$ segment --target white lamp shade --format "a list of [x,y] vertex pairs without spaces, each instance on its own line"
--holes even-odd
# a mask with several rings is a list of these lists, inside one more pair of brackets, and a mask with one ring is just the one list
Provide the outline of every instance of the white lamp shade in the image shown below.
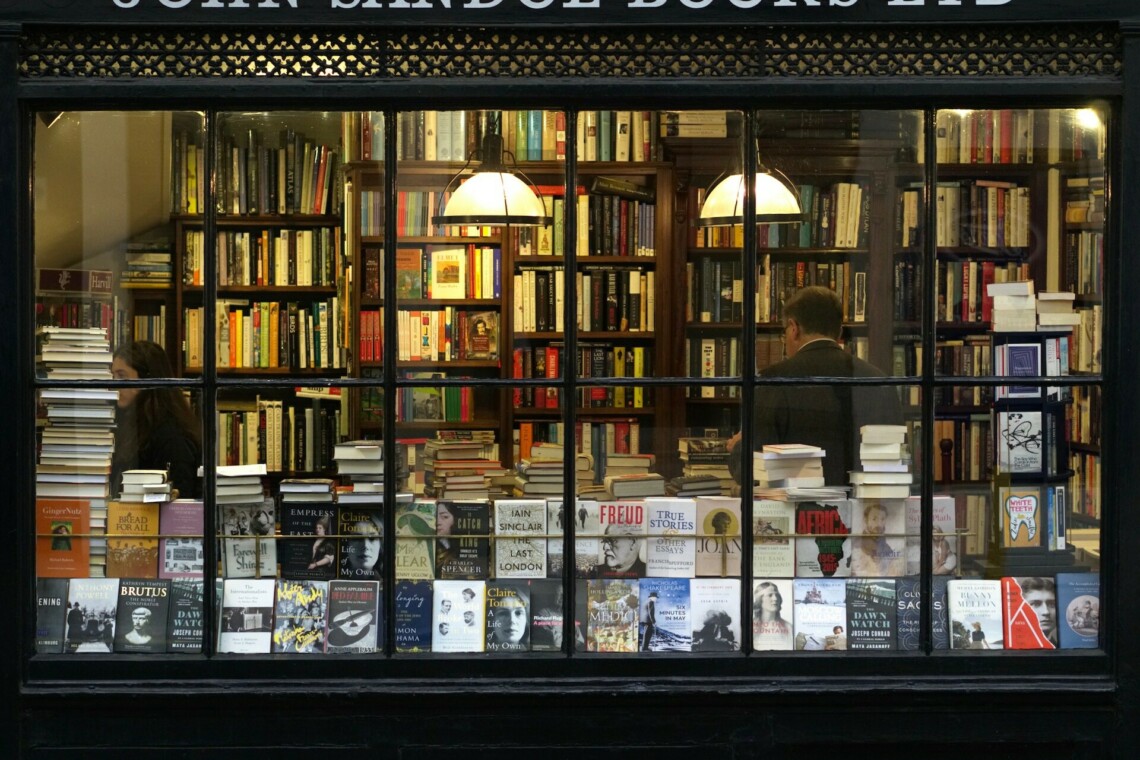
[[448,200],[442,213],[433,220],[438,224],[475,225],[523,225],[542,226],[552,224],[552,219],[547,215],[544,203],[535,193],[533,189],[513,174],[503,171],[485,171],[475,173],[458,187]]
[[[758,172],[755,176],[754,198],[756,223],[782,223],[802,221],[802,211],[798,199],[789,187],[774,175],[766,172]],[[705,227],[741,224],[743,220],[744,194],[744,178],[742,174],[732,174],[714,186],[707,196],[701,208],[699,225]]]

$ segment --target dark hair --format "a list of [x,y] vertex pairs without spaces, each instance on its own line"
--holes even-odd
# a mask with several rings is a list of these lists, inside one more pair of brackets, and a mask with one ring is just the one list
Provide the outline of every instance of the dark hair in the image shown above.
[[797,291],[784,305],[784,319],[793,318],[805,333],[819,335],[837,339],[842,328],[842,305],[837,295],[829,289],[821,286],[811,286]]
[[[201,442],[199,423],[181,389],[169,387],[141,389],[132,405],[136,418],[137,441],[145,444],[156,427],[170,419],[200,450]],[[136,371],[140,379],[165,378],[173,377],[173,371],[165,350],[158,344],[148,341],[136,341],[119,347],[113,357],[122,361]]]
[[1027,577],[1019,579],[1019,584],[1021,585],[1023,593],[1041,591],[1045,591],[1051,593],[1055,593],[1055,582],[1052,578],[1042,577]]

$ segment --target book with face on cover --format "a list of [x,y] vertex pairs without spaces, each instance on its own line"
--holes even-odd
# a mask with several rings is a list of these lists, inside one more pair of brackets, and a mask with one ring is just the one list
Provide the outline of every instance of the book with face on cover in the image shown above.
[[163,653],[167,651],[167,623],[171,600],[171,581],[166,579],[144,579],[122,578],[120,584],[115,639],[115,651],[131,653]]
[[618,578],[591,580],[587,581],[586,594],[586,648],[592,652],[636,652],[638,647],[639,609],[639,579]]
[[1094,648],[1098,646],[1100,612],[1100,578],[1098,573],[1058,573],[1056,577],[1057,609],[1059,624],[1059,643],[1061,648]]
[[432,652],[483,652],[485,644],[486,609],[486,582],[477,580],[438,580],[433,583],[432,619]]

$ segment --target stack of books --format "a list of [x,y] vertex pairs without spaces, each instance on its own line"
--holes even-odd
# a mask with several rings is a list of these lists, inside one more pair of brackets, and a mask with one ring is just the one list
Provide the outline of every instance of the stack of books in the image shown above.
[[514,478],[514,495],[521,497],[557,497],[562,495],[564,486],[563,463],[562,456],[555,458],[525,458],[516,463],[516,472]]
[[[336,489],[336,502],[344,504],[378,504],[383,502],[385,470],[383,456],[383,442],[378,440],[357,440],[338,443],[334,446],[333,455],[338,473],[346,484]],[[408,473],[406,449],[404,444],[396,443],[397,462],[394,471],[397,491],[405,487]]]
[[819,447],[807,444],[790,443],[765,445],[762,450],[754,453],[753,459],[754,481],[754,494],[757,498],[784,501],[803,499],[829,500],[846,498],[848,489],[844,486],[825,486],[822,464],[826,451]]
[[854,498],[881,499],[906,498],[910,496],[910,488],[913,481],[906,444],[906,425],[865,425],[860,430],[861,437],[860,454],[861,469],[849,472]]
[[1074,311],[1075,293],[1067,291],[1047,292],[1037,294],[1037,318],[1038,330],[1066,329],[1079,326],[1081,321],[1081,315]]
[[132,239],[127,243],[124,255],[124,266],[121,276],[121,283],[134,288],[152,287],[156,288],[169,287],[172,283],[172,241],[169,229],[163,226]]
[[993,332],[1034,332],[1037,327],[1037,301],[1032,280],[997,283],[988,283],[987,294],[993,299],[991,328]]
[[682,497],[691,497],[709,495],[713,496],[724,495],[721,479],[713,475],[684,475],[670,479],[666,485],[666,492],[669,496]]
[[[734,484],[729,465],[728,439],[719,437],[681,437],[678,442],[679,457],[682,463],[682,479],[704,483],[706,488],[709,478],[717,479],[720,487],[719,494],[730,495]],[[711,493],[702,489],[701,493]]]
[[424,446],[424,495],[442,499],[472,500],[489,499],[491,494],[491,479],[504,476],[508,473],[497,456],[497,448],[491,431],[470,431],[472,436],[466,439],[454,438],[439,438],[429,439]]
[[308,504],[329,503],[334,502],[334,484],[331,479],[319,478],[304,479],[292,478],[281,479],[279,486],[280,502],[285,503],[304,503]]
[[168,474],[166,470],[152,470],[141,469],[124,471],[121,478],[122,482],[121,491],[119,498],[119,502],[144,503],[162,503],[172,500],[172,486],[168,479]]
[[666,495],[665,480],[663,476],[657,473],[649,472],[616,475],[606,475],[604,482],[606,493],[616,499],[629,498],[641,498]]
[[[45,412],[40,433],[40,452],[37,467],[36,498],[94,499],[105,500],[110,494],[110,474],[114,448],[115,411],[118,394],[117,390],[93,388],[57,388],[41,390],[40,396]],[[42,327],[37,331],[38,349],[38,372],[49,379],[67,380],[76,379],[110,380],[111,351],[105,331],[100,328],[76,328]]]
[[265,497],[261,477],[267,473],[266,464],[249,464],[245,465],[217,466],[216,471],[216,503],[229,505],[234,504],[262,504]]

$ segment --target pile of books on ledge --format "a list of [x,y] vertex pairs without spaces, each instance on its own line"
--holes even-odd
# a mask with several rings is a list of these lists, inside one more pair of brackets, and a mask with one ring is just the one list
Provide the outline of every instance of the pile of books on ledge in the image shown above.
[[774,500],[817,499],[825,500],[846,498],[848,489],[844,486],[825,486],[822,463],[827,452],[818,446],[796,443],[782,444],[769,444],[753,454],[754,494],[757,498]]
[[906,445],[906,425],[866,425],[860,428],[861,438],[860,453],[861,469],[849,473],[850,481],[854,488],[853,497],[862,499],[904,499],[909,497],[913,476],[909,469],[909,461]]
[[122,473],[122,485],[119,502],[144,503],[161,503],[169,501],[173,498],[171,484],[168,480],[168,474],[166,470],[155,469],[151,470],[127,470]]

